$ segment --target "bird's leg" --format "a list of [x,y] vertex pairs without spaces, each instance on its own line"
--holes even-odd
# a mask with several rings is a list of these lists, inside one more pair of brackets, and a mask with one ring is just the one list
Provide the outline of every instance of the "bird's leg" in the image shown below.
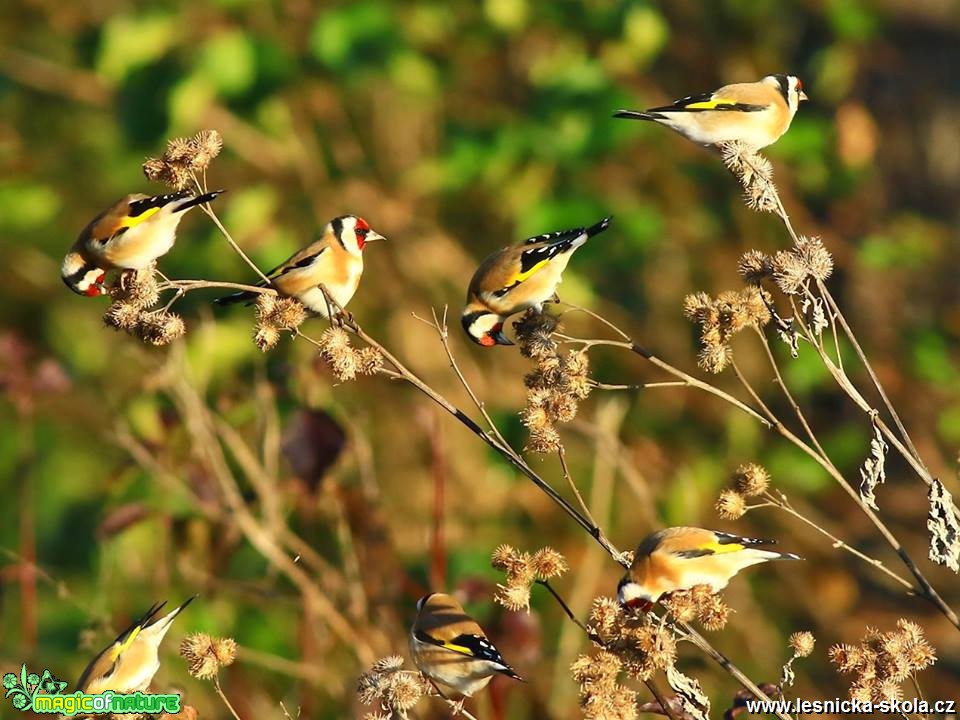
[[549,302],[556,304],[559,304],[561,301],[557,292],[554,292],[551,297],[550,296]]
[[354,326],[355,324],[353,316],[350,312],[345,310],[332,296],[324,284],[318,286],[323,293],[327,308],[327,315],[333,325],[342,329],[345,325]]
[[439,687],[431,677],[429,680],[435,691],[440,697],[446,701],[451,709],[452,716],[456,716],[463,712],[466,697],[462,697],[459,701],[454,701],[441,691]]

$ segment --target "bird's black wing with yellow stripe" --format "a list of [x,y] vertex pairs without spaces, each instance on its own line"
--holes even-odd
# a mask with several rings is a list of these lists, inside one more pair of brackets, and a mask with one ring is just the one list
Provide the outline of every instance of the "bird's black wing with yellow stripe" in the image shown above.
[[414,635],[417,639],[425,643],[432,644],[474,659],[487,661],[494,665],[497,671],[519,680],[523,680],[506,662],[495,646],[485,636],[473,634],[461,634],[447,641],[436,638],[421,630],[417,630]]
[[646,113],[685,112],[723,111],[757,112],[765,110],[769,105],[745,103],[719,97],[712,93],[703,93],[682,98],[669,105],[647,109]]

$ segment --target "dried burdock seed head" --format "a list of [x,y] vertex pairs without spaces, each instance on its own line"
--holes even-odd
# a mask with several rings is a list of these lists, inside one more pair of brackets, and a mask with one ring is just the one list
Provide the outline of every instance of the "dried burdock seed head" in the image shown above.
[[747,511],[747,506],[744,496],[735,490],[725,489],[720,494],[715,506],[716,511],[721,518],[728,520],[734,520],[743,516]]
[[741,298],[745,312],[750,316],[750,322],[760,327],[765,326],[772,318],[769,303],[773,301],[769,293],[761,288],[752,286],[744,289],[741,293]]
[[520,415],[522,424],[532,433],[539,432],[550,427],[550,419],[546,409],[541,406],[528,406],[521,411]]
[[231,665],[236,657],[237,643],[231,638],[213,638],[205,633],[195,633],[185,637],[180,646],[180,655],[187,661],[188,671],[192,676],[201,679],[212,679],[217,673],[220,667]]
[[148,180],[156,182],[162,182],[167,172],[167,164],[164,160],[156,158],[147,158],[142,167],[143,173]]
[[562,575],[569,567],[565,559],[562,554],[550,547],[545,547],[534,553],[530,561],[530,565],[536,578],[540,580],[545,580]]
[[493,568],[505,571],[511,570],[518,561],[520,554],[516,549],[507,544],[501,544],[495,548],[491,556],[491,564]]
[[172,342],[185,334],[185,324],[179,315],[163,310],[150,312],[142,313],[139,320],[133,331],[142,341],[155,346],[163,346]]
[[813,651],[815,644],[815,637],[810,631],[799,631],[791,634],[789,638],[789,644],[796,657],[808,657]]
[[720,144],[723,161],[740,182],[744,189],[745,201],[750,208],[758,211],[771,212],[777,209],[777,194],[773,179],[773,169],[771,163],[757,152],[755,148],[739,141]]
[[778,251],[774,257],[772,263],[774,281],[783,293],[790,295],[799,293],[808,274],[807,265],[792,251]]
[[794,251],[799,259],[804,265],[808,274],[821,281],[826,280],[833,272],[833,257],[825,247],[819,237],[800,237],[796,245]]
[[367,347],[360,350],[356,353],[357,361],[357,369],[360,374],[367,375],[373,375],[379,372],[384,366],[384,358],[380,350],[374,347]]
[[300,326],[306,317],[306,309],[299,301],[293,298],[281,297],[276,300],[272,315],[273,322],[279,328],[283,330],[292,330]]
[[703,627],[709,631],[717,631],[722,629],[726,624],[729,616],[730,610],[719,595],[710,595],[708,600],[706,600],[701,604],[698,614],[698,620]]
[[199,172],[206,169],[210,163],[220,152],[223,146],[223,141],[219,132],[215,130],[205,130],[197,133],[190,142],[193,150],[193,154],[189,161],[191,170]]
[[714,374],[718,374],[728,367],[732,358],[732,354],[729,347],[724,345],[716,346],[704,347],[698,355],[698,365],[701,369]]
[[254,343],[261,352],[266,352],[274,348],[278,344],[280,337],[280,332],[274,325],[264,325],[262,324],[255,329],[254,338]]
[[139,324],[142,311],[136,306],[128,302],[113,302],[108,308],[103,319],[106,325],[115,329],[130,332]]
[[195,147],[190,139],[181,137],[168,139],[167,148],[163,156],[163,160],[169,165],[177,165],[188,166],[195,153]]
[[156,304],[159,298],[159,288],[155,278],[153,266],[140,270],[126,270],[120,273],[117,279],[110,288],[109,293],[115,301],[125,301],[139,308],[149,308]]
[[549,424],[540,428],[530,430],[530,436],[527,444],[525,448],[528,451],[541,454],[548,454],[557,452],[561,447],[561,439],[559,433],[553,426]]
[[430,691],[428,681],[418,672],[403,670],[403,659],[397,655],[378,660],[370,670],[362,674],[358,682],[357,692],[362,703],[369,704],[378,700],[384,715],[377,713],[368,713],[367,717],[406,718],[408,711],[414,707],[421,697]]
[[614,598],[604,597],[594,599],[590,617],[590,628],[600,636],[602,640],[607,641],[614,637],[624,623],[626,617],[623,606]]
[[772,276],[772,262],[770,257],[761,251],[755,250],[749,250],[740,257],[737,268],[739,273],[745,282],[751,285],[759,286],[763,280]]
[[332,327],[327,329],[319,339],[320,353],[336,376],[341,381],[354,380],[359,369],[359,360],[356,351],[352,348],[348,333],[341,328]]
[[763,467],[755,463],[747,463],[739,466],[736,470],[733,477],[734,484],[738,492],[748,497],[762,495],[769,487],[771,478],[767,470]]
[[550,336],[559,328],[559,321],[555,316],[530,309],[519,318],[513,325],[516,341],[524,356],[537,358],[536,354],[531,353],[531,343],[537,343],[544,347],[544,343],[548,344],[553,343],[553,353],[556,349],[556,344]]
[[571,395],[567,394],[555,393],[544,409],[545,409],[552,420],[556,422],[565,423],[572,421],[576,416],[578,409],[578,400]]
[[498,585],[494,600],[509,610],[514,611],[529,611],[530,607],[530,598],[531,594],[529,585],[517,584],[510,584],[508,585]]
[[713,310],[713,299],[706,293],[702,292],[686,295],[683,302],[683,313],[689,319],[700,324],[703,324],[715,320],[715,317],[711,314]]

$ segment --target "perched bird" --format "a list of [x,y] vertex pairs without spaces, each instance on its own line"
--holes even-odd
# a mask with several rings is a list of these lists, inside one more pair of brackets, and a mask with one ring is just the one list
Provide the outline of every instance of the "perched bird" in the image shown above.
[[441,593],[430,593],[417,602],[418,612],[411,631],[410,646],[414,662],[421,672],[433,682],[444,696],[451,700],[449,693],[462,698],[469,697],[486,686],[492,677],[498,673],[520,680],[520,676],[508,665],[477,623],[467,615],[459,602],[449,595]]
[[644,539],[637,548],[631,566],[618,585],[618,599],[622,604],[647,610],[664,595],[679,590],[685,590],[701,584],[708,585],[715,593],[725,588],[731,578],[746,567],[775,559],[802,559],[793,553],[781,553],[755,547],[775,543],[775,541],[740,537],[732,534],[691,527],[672,527],[653,533]]
[[[323,317],[328,317],[328,305],[320,286],[324,286],[332,298],[341,308],[345,308],[357,289],[363,270],[363,250],[366,243],[386,238],[372,230],[365,219],[350,215],[333,218],[325,227],[321,238],[297,252],[268,273],[269,285],[283,296],[296,298],[309,310]],[[215,302],[221,305],[255,301],[257,292],[243,291],[219,298]],[[262,280],[257,286],[267,285]]]
[[95,296],[106,294],[103,282],[107,271],[113,269],[141,270],[149,266],[173,247],[177,228],[186,211],[196,206],[210,201],[225,191],[221,190],[200,194],[187,190],[153,197],[142,194],[130,194],[93,219],[83,230],[63,260],[61,274],[64,283],[72,290],[80,295]]
[[758,82],[733,84],[722,87],[714,92],[685,97],[667,106],[652,108],[645,111],[619,110],[613,117],[653,121],[667,126],[697,143],[709,145],[732,141],[740,141],[757,149],[770,145],[787,131],[801,101],[807,100],[801,81],[794,75],[768,75]]
[[566,230],[534,236],[517,245],[507,246],[488,256],[477,269],[469,285],[466,301],[461,318],[463,328],[473,341],[485,347],[514,344],[503,332],[503,323],[510,316],[532,307],[541,312],[543,303],[556,298],[556,291],[569,260],[575,250],[581,246],[591,237],[607,229],[612,219],[608,217],[590,227]]
[[152,606],[145,614],[126,629],[107,647],[94,658],[83,672],[77,683],[77,690],[90,694],[97,694],[109,690],[119,693],[131,693],[146,690],[159,668],[158,648],[176,616],[193,600],[195,595],[164,616],[157,616],[166,603],[160,602]]

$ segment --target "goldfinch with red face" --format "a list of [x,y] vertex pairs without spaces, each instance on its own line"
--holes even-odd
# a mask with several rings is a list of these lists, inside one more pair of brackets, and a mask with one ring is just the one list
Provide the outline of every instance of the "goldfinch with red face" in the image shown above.
[[543,303],[555,298],[564,271],[573,253],[591,237],[607,229],[612,219],[608,217],[590,227],[558,231],[529,238],[519,245],[508,246],[493,253],[482,262],[471,280],[461,318],[463,328],[473,341],[485,347],[514,344],[503,332],[503,324],[508,317],[531,308],[541,311]]
[[801,82],[795,75],[769,75],[758,82],[727,85],[713,92],[683,98],[670,105],[642,111],[622,110],[615,113],[613,117],[652,121],[667,126],[698,144],[711,145],[733,141],[740,141],[757,149],[771,145],[787,131],[801,101],[808,100]]
[[77,683],[77,690],[90,694],[98,694],[108,690],[118,693],[129,693],[146,691],[160,666],[158,651],[159,646],[177,616],[194,598],[190,598],[165,616],[157,617],[166,602],[156,603],[141,617],[120,634],[117,639],[95,657],[83,672]]
[[422,673],[434,683],[442,694],[449,699],[470,697],[485,687],[496,674],[502,674],[518,680],[523,680],[503,659],[496,647],[491,643],[480,626],[466,614],[462,606],[452,596],[441,593],[430,593],[417,602],[417,615],[411,630],[410,647],[414,663]]
[[[334,301],[344,309],[356,292],[363,270],[363,251],[366,243],[386,238],[372,230],[364,219],[351,215],[346,215],[332,219],[325,227],[321,238],[297,252],[267,274],[269,285],[281,295],[297,299],[309,310],[323,317],[328,317],[328,305],[320,286],[325,287]],[[241,302],[253,302],[258,295],[251,291],[243,291],[217,299],[216,304],[226,305]],[[265,286],[263,280],[257,285]]]
[[802,559],[793,553],[781,553],[756,547],[775,543],[775,541],[740,537],[732,534],[691,527],[672,527],[654,533],[645,538],[637,548],[631,566],[618,585],[618,599],[624,605],[649,610],[663,595],[680,590],[686,590],[698,585],[707,585],[715,592],[722,590],[733,576],[749,566],[777,559]]
[[142,270],[148,267],[172,248],[175,242],[177,228],[187,210],[210,201],[223,192],[222,190],[201,194],[188,190],[183,190],[175,193],[151,197],[143,194],[128,195],[100,214],[85,227],[63,261],[60,273],[64,282],[71,290],[81,295],[94,296],[106,294],[103,282],[107,271],[114,269]]

